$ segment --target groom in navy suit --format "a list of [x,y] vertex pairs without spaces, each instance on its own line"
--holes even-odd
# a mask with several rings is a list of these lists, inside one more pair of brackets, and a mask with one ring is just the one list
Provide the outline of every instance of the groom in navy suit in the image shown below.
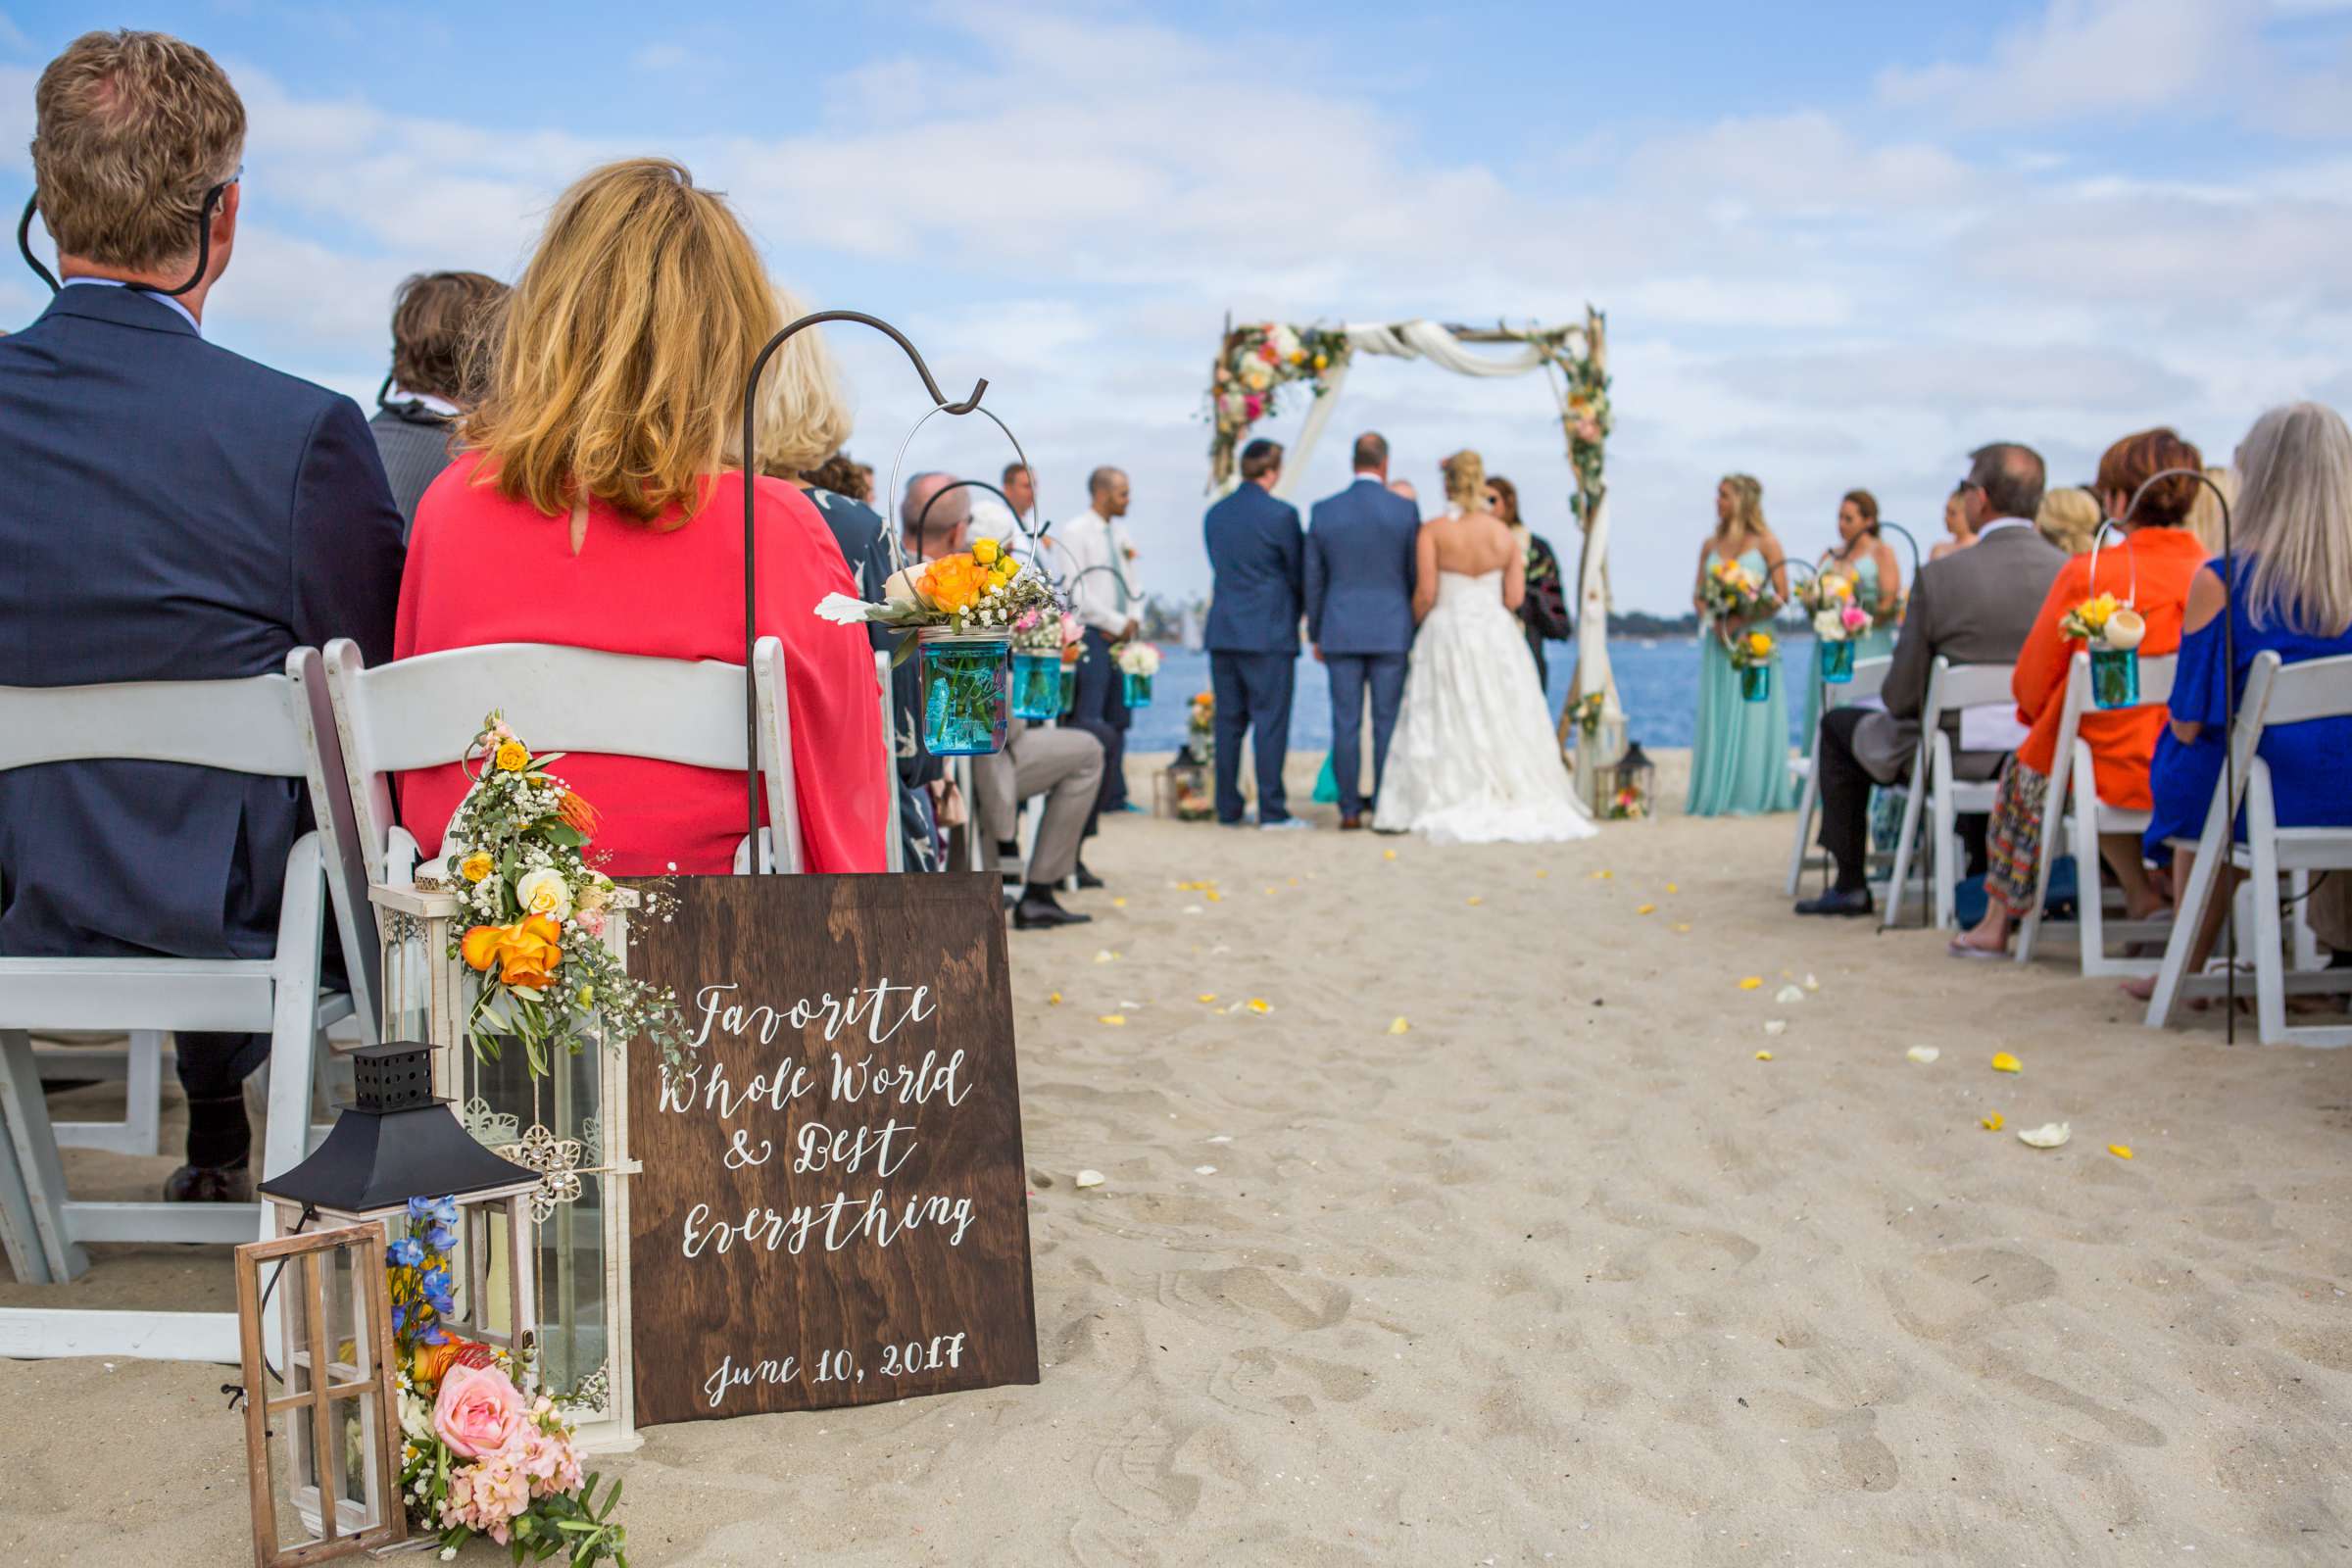
[[1366,802],[1361,791],[1361,727],[1364,696],[1368,687],[1372,704],[1375,800],[1404,690],[1408,654],[1415,632],[1412,605],[1420,516],[1416,505],[1387,488],[1388,444],[1379,433],[1364,433],[1354,444],[1352,484],[1313,507],[1306,544],[1304,587],[1308,637],[1328,673],[1332,710],[1332,750],[1343,830],[1360,829]]
[[1242,484],[1208,510],[1203,524],[1214,578],[1205,642],[1211,656],[1215,752],[1215,807],[1220,823],[1239,824],[1244,814],[1239,783],[1240,749],[1245,731],[1253,728],[1259,826],[1268,831],[1301,829],[1312,825],[1289,814],[1283,777],[1296,668],[1304,543],[1298,511],[1271,493],[1280,476],[1283,448],[1270,440],[1250,441],[1241,455]]

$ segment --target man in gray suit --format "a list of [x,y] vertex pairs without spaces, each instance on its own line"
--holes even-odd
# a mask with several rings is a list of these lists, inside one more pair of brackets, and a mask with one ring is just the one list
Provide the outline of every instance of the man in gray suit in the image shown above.
[[[2041,537],[2032,523],[2044,488],[2045,466],[2035,451],[2022,445],[1998,442],[1976,451],[1960,499],[1978,535],[1976,544],[1926,565],[1915,581],[1882,695],[1884,710],[1852,705],[1824,712],[1820,729],[1821,844],[1837,862],[1836,883],[1828,893],[1794,906],[1799,914],[1864,916],[1874,911],[1867,884],[1867,822],[1870,786],[1894,784],[1908,773],[1921,739],[1920,718],[1934,661],[1940,656],[1956,665],[2013,663],[2067,555]],[[2002,754],[1960,752],[1954,760],[1960,777],[1985,779],[1997,774]],[[1957,714],[1946,714],[1946,727],[1957,729]]]
[[492,312],[509,291],[508,286],[476,271],[443,271],[411,275],[396,290],[393,319],[394,353],[392,370],[378,396],[379,411],[368,423],[405,524],[413,526],[421,496],[451,461],[450,439],[455,419],[471,405],[466,368],[474,347]]
[[1415,628],[1412,607],[1416,570],[1416,547],[1421,521],[1416,504],[1387,488],[1388,444],[1380,434],[1366,432],[1353,445],[1354,480],[1347,489],[1314,505],[1305,544],[1304,610],[1310,642],[1327,671],[1332,708],[1332,760],[1340,797],[1341,828],[1349,831],[1362,826],[1361,732],[1365,695],[1370,692],[1373,731],[1373,796],[1375,801],[1399,709]]

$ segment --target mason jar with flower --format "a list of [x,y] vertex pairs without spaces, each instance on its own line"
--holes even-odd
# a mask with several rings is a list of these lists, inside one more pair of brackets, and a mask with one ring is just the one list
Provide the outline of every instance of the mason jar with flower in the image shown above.
[[1740,672],[1741,699],[1755,704],[1770,698],[1772,666],[1778,656],[1778,642],[1770,632],[1757,628],[1738,635],[1731,643],[1729,651],[1731,664]]
[[1114,661],[1122,676],[1122,695],[1124,706],[1131,710],[1149,707],[1152,699],[1152,683],[1160,667],[1161,658],[1155,646],[1143,642],[1126,642],[1114,650]]

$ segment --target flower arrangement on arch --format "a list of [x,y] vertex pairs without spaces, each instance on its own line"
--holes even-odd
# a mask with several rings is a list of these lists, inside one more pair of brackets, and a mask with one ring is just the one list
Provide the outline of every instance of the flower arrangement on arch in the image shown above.
[[672,1065],[684,1059],[684,1021],[673,993],[631,978],[605,938],[616,892],[613,881],[591,864],[587,853],[600,818],[594,808],[545,768],[564,754],[534,755],[494,710],[466,753],[464,764],[474,781],[448,824],[440,865],[418,879],[448,885],[460,898],[462,918],[452,922],[451,950],[479,979],[464,1022],[467,1040],[479,1058],[497,1060],[509,1038],[522,1043],[532,1076],[547,1076],[556,1054],[578,1054],[592,1038],[619,1043],[649,1037]]
[[[1003,628],[1009,632],[1030,612],[1058,613],[1060,607],[1053,586],[1043,572],[1018,561],[999,540],[979,539],[969,549],[906,567],[891,578],[883,603],[875,604],[843,593],[828,594],[813,611],[820,618],[843,625],[871,623],[898,630],[947,629],[957,633]],[[902,662],[915,652],[915,638],[901,640],[893,661]]]
[[1598,734],[1605,708],[1605,692],[1593,691],[1584,695],[1571,705],[1568,710],[1583,737],[1590,740]]
[[1305,381],[1318,398],[1326,392],[1329,374],[1346,364],[1351,350],[1345,331],[1314,326],[1295,327],[1280,322],[1255,322],[1234,327],[1221,343],[1208,395],[1209,415],[1214,430],[1211,443],[1212,488],[1231,477],[1237,451],[1251,426],[1276,411],[1278,394],[1284,386]]
[[621,1490],[617,1479],[598,1501],[599,1475],[583,1470],[571,1429],[555,1398],[523,1392],[528,1369],[515,1367],[499,1349],[449,1333],[457,1206],[451,1199],[410,1199],[407,1219],[386,1250],[398,1370],[402,1501],[416,1534],[438,1536],[445,1561],[476,1535],[508,1547],[515,1564],[563,1555],[571,1568],[587,1568],[608,1558],[626,1568],[625,1530],[613,1517]]

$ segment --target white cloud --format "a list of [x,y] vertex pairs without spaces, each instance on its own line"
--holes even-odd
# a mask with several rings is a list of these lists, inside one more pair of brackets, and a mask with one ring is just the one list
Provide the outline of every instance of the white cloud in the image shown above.
[[2133,115],[2179,106],[2200,88],[2229,77],[2251,62],[2253,33],[2262,9],[2246,0],[2052,0],[2043,16],[2002,32],[1984,63],[1941,63],[1920,69],[1888,68],[1876,82],[1881,99],[1898,108],[1932,108],[1954,122],[1976,125],[2032,123],[2120,113]]

